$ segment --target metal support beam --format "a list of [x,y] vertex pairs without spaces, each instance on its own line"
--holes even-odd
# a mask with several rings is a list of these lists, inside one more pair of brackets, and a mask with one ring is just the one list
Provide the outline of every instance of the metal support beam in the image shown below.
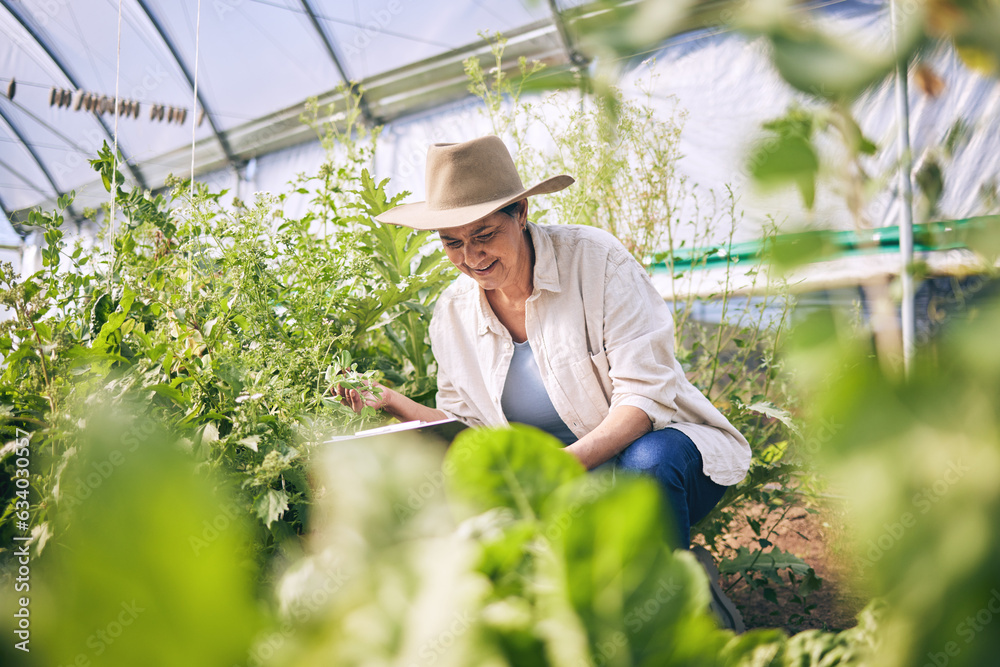
[[5,169],[17,179],[26,185],[27,188],[36,192],[44,197],[48,197],[48,193],[41,189],[33,182],[27,178],[13,167],[2,160],[0,160],[0,167]]
[[78,144],[26,107],[15,100],[8,99],[9,103],[23,114],[64,142],[68,147],[85,156],[90,156],[92,152],[83,147]]
[[[65,194],[56,184],[52,176],[38,154],[20,131],[12,119],[4,110],[2,105],[0,105],[0,117],[7,125],[15,136],[21,143],[29,153],[40,169],[50,185],[57,198]],[[73,209],[71,204],[67,209],[67,211],[76,223],[79,229],[80,223],[80,219]]]
[[[353,84],[342,63],[333,45],[320,24],[317,16],[308,0],[300,0],[304,10],[323,44],[331,60],[345,84],[353,88]],[[364,119],[369,126],[374,126],[378,124],[372,113],[363,93],[359,93],[359,106]]]
[[[0,4],[16,19],[48,56],[75,89],[80,90],[81,86],[66,64],[50,46],[40,33],[34,27],[31,22],[26,19],[21,10],[15,7],[11,0],[0,0]],[[148,189],[146,182],[141,172],[136,165],[131,163],[131,158],[119,143],[118,149],[124,159],[124,163],[141,189]],[[114,144],[114,133],[101,116],[95,114],[95,118],[109,140]]]
[[11,212],[6,206],[1,197],[0,199],[0,210],[6,219],[7,221],[11,222]]
[[[232,168],[239,173],[241,162],[234,154],[224,133],[217,127],[210,108],[206,103],[201,90],[195,91],[194,77],[182,58],[176,46],[146,0],[135,0],[145,14],[171,54],[190,86],[193,92],[196,92],[197,100],[209,123],[215,137]],[[197,110],[192,109],[192,122],[196,122]]]
[[575,49],[571,35],[555,0],[548,0],[548,4],[551,12],[553,23],[555,26],[568,59],[575,67],[583,68],[589,65],[588,59],[586,58]]

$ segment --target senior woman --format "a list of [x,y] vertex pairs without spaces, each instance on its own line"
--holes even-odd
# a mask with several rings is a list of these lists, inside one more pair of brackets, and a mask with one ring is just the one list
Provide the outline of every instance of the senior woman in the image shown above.
[[671,502],[680,546],[689,546],[689,528],[717,504],[727,487],[745,478],[751,455],[747,441],[687,379],[673,354],[673,324],[670,311],[643,268],[611,234],[595,228],[577,225],[538,225],[528,222],[527,197],[561,190],[575,181],[567,175],[553,177],[526,189],[502,140],[489,136],[462,143],[432,145],[427,153],[426,202],[401,205],[377,217],[380,222],[437,231],[448,257],[463,274],[439,297],[430,326],[432,347],[438,363],[437,409],[428,408],[382,385],[376,394],[338,388],[343,400],[357,411],[366,403],[402,420],[457,419],[472,426],[527,423],[555,435],[587,469],[604,466],[650,474],[659,481]]

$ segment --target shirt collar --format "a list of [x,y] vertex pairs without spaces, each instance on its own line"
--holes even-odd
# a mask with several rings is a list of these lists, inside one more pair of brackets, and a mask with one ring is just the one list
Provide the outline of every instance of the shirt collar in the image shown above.
[[[534,248],[535,262],[533,280],[534,294],[541,290],[546,290],[556,293],[560,292],[561,288],[553,244],[546,231],[534,223],[527,222],[527,228]],[[483,289],[472,280],[473,286],[477,294],[478,320],[478,335],[484,335],[489,331],[502,336],[507,331],[496,317],[489,305]]]
[[535,258],[535,263],[533,280],[534,290],[546,290],[556,293],[561,291],[558,268],[553,245],[549,235],[538,225],[528,222],[527,227],[534,246]]
[[478,317],[478,331],[479,335],[485,335],[489,330],[496,334],[502,335],[505,329],[496,317],[488,303],[484,290],[477,284],[473,280],[473,285],[477,297]]

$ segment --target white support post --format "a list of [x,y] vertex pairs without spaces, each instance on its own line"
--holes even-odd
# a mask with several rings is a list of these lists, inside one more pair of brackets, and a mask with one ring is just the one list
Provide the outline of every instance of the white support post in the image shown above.
[[[914,295],[915,291],[913,276],[911,270],[913,259],[913,196],[911,179],[912,161],[909,131],[908,58],[899,61],[896,66],[895,87],[895,97],[898,119],[898,153],[901,202],[899,229],[902,297],[901,310],[904,372],[908,373],[914,353],[915,323]],[[894,51],[898,54],[897,29],[898,14],[897,9],[897,0],[889,0],[892,42]]]

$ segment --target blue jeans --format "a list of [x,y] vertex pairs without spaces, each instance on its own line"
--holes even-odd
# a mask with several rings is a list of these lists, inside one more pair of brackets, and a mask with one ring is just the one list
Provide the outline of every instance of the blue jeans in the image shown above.
[[687,435],[675,429],[667,428],[648,433],[636,440],[618,455],[595,469],[631,472],[650,475],[658,481],[669,502],[677,545],[687,549],[690,544],[690,527],[706,516],[722,497],[727,487],[716,483],[702,472],[703,461],[700,452]]

